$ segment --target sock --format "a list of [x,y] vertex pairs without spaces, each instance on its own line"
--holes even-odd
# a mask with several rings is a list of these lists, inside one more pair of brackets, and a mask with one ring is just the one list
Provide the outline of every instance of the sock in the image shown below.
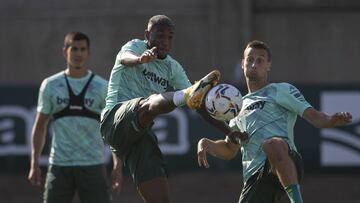
[[301,195],[300,188],[299,184],[293,184],[291,185],[285,186],[284,189],[286,192],[291,202],[292,203],[303,203],[302,197]]
[[176,106],[180,107],[178,106],[182,106],[186,104],[184,90],[178,90],[180,91],[176,91],[174,94],[173,98],[173,102]]

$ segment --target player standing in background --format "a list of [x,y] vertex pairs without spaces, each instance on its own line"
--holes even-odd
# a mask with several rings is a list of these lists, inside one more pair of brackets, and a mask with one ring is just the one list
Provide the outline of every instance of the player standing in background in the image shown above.
[[[32,184],[40,186],[42,182],[41,177],[41,171],[39,167],[39,158],[44,144],[49,121],[52,118],[53,135],[48,169],[45,186],[44,197],[44,202],[52,203],[56,202],[63,203],[71,203],[76,191],[81,201],[88,203],[111,202],[111,195],[108,184],[104,162],[104,144],[100,134],[99,120],[101,111],[105,105],[105,100],[107,88],[107,81],[86,68],[85,64],[89,55],[90,42],[88,37],[84,34],[80,32],[71,32],[66,35],[64,43],[63,54],[67,63],[67,69],[49,77],[44,80],[40,88],[38,102],[36,119],[34,123],[32,134],[32,143],[31,166],[28,178]],[[112,185],[114,189],[120,189],[122,181],[122,165],[120,159],[119,161],[114,154],[113,159]]]
[[[178,106],[186,105],[192,109],[198,109],[201,115],[226,134],[230,132],[230,128],[222,122],[211,119],[202,106],[203,98],[209,89],[219,81],[220,74],[217,70],[210,73],[192,86],[182,66],[168,54],[172,47],[175,27],[171,19],[163,15],[157,15],[150,18],[145,33],[145,40],[134,39],[125,44],[117,56],[110,78],[105,108],[102,113],[101,130],[104,139],[128,168],[143,200],[148,203],[164,203],[169,202],[167,175],[164,159],[159,147],[157,139],[151,128],[154,120],[158,115],[172,111]],[[170,87],[174,88],[177,92],[166,92]]]
[[250,203],[276,202],[286,192],[289,198],[292,203],[299,203],[303,202],[300,190],[299,182],[303,175],[303,165],[301,157],[296,148],[294,142],[293,129],[298,114],[311,124],[318,128],[328,128],[342,126],[351,123],[352,117],[350,113],[346,112],[342,112],[336,113],[330,116],[313,108],[304,98],[298,89],[287,83],[268,83],[268,74],[271,68],[271,57],[270,50],[267,45],[263,42],[256,40],[248,43],[244,51],[244,56],[242,65],[248,89],[248,94],[243,97],[243,105],[242,110],[239,115],[230,122],[230,127],[236,131],[246,132],[248,135],[248,139],[241,139],[240,144],[232,139],[219,140],[213,141],[206,138],[201,139],[198,144],[198,161],[200,166],[209,167],[206,157],[207,153],[222,159],[228,160],[234,158],[241,147],[243,167],[244,185],[239,202],[243,203],[252,202]]

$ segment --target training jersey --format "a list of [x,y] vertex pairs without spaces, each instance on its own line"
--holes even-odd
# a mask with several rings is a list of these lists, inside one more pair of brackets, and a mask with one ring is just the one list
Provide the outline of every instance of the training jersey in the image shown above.
[[[62,166],[75,166],[94,165],[104,163],[104,145],[101,137],[100,130],[99,121],[93,118],[81,116],[63,116],[52,120],[51,124],[52,132],[52,141],[49,160],[50,164]],[[59,112],[67,107],[69,103],[69,92],[65,77],[64,70],[47,78],[42,82],[39,93],[37,111],[51,116]],[[107,81],[96,74],[90,82],[85,94],[84,106],[90,111],[99,114],[104,107],[107,88]],[[77,95],[82,91],[92,75],[90,70],[87,75],[81,78],[74,78],[67,76],[70,87],[74,94]]]
[[311,106],[305,99],[298,89],[292,85],[287,83],[271,83],[259,90],[243,96],[243,105],[240,114],[232,120],[231,120],[229,124],[232,129],[247,133],[249,137],[247,141],[241,144],[242,159],[243,165],[243,175],[245,181],[260,169],[265,163],[266,157],[261,147],[264,141],[272,137],[282,137],[289,145],[292,150],[297,150],[294,143],[293,129],[297,118],[297,115],[302,116],[304,111]]
[[139,64],[134,66],[125,66],[121,64],[120,59],[121,55],[125,52],[131,52],[136,55],[140,56],[147,49],[147,41],[144,40],[134,39],[125,44],[117,55],[115,63],[111,73],[106,101],[106,106],[103,113],[112,108],[116,103],[140,97],[147,97],[151,95],[166,92],[170,87],[176,90],[189,87],[191,84],[182,66],[169,55],[164,59],[156,59],[148,63]]

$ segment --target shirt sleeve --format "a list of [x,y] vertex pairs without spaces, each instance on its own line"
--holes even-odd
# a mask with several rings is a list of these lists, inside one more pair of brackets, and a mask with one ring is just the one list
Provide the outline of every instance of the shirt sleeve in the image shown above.
[[106,99],[108,86],[108,81],[106,80],[104,80],[103,85],[102,97],[103,95],[102,99],[103,97],[102,108],[105,108],[106,103]]
[[[230,119],[229,126],[230,127],[232,131],[238,131],[242,132],[244,131],[240,129],[236,121],[236,118],[235,118],[231,120]],[[225,140],[227,141],[225,142],[230,142],[234,144],[242,145],[243,144],[239,141],[234,141],[234,140],[232,141],[229,136],[226,136]]]
[[240,128],[237,126],[235,118],[233,119],[231,119],[229,123],[229,128],[230,126],[231,130],[236,131],[240,131]]
[[122,47],[120,52],[119,53],[118,57],[120,57],[122,53],[128,52],[128,51],[133,53],[137,55],[141,55],[143,53],[144,49],[144,43],[140,43],[143,41],[136,39],[135,39],[128,42],[124,45]]
[[40,87],[38,98],[37,111],[38,112],[46,114],[50,114],[52,112],[53,108],[51,101],[51,97],[49,93],[50,92],[49,88],[50,88],[48,83],[46,79],[42,82],[42,83]]
[[294,112],[300,116],[302,116],[304,111],[308,108],[312,107],[305,99],[304,97],[298,89],[292,85],[287,83],[281,83],[277,88],[276,102],[280,105],[289,110],[290,111]]
[[174,68],[173,69],[173,74],[171,82],[170,80],[170,85],[176,90],[184,89],[192,85],[187,76],[186,73],[181,65],[175,61],[173,61]]

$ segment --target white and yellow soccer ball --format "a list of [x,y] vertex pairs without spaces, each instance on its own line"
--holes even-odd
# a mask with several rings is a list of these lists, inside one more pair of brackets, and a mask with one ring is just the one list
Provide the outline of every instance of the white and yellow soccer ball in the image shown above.
[[242,95],[240,91],[235,87],[229,84],[220,84],[210,89],[206,96],[205,101],[205,106],[210,116],[218,120],[224,121],[228,121],[232,119],[238,115],[241,110],[242,106]]

